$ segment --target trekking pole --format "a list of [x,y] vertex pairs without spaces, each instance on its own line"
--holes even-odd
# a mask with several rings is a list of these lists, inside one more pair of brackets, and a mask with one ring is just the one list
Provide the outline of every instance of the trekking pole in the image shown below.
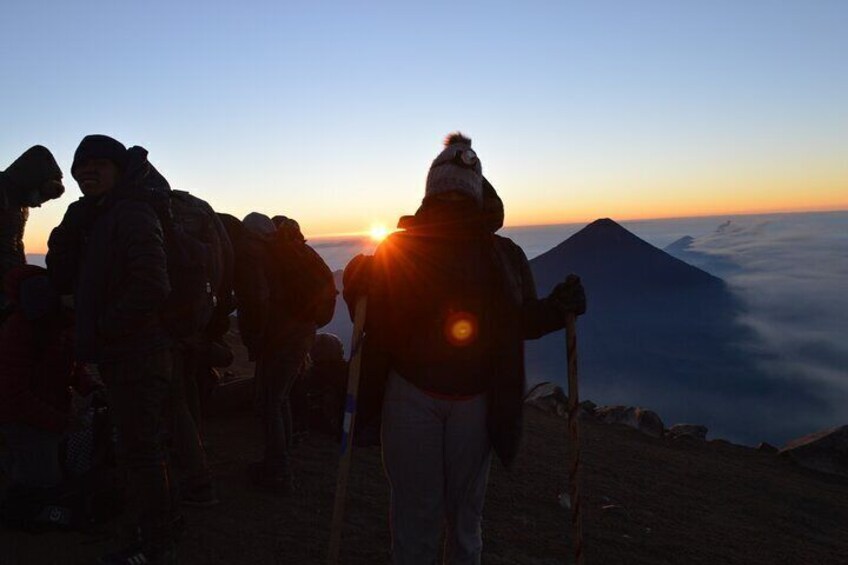
[[570,313],[566,317],[566,340],[568,371],[568,420],[570,445],[569,454],[570,479],[569,486],[569,491],[572,514],[572,538],[576,565],[584,565],[582,515],[581,493],[579,483],[579,478],[581,465],[580,448],[580,440],[578,418],[579,404],[577,358],[576,323],[576,316]]
[[334,565],[338,563],[339,556],[345,504],[352,452],[357,399],[360,375],[363,335],[366,314],[367,296],[363,296],[357,300],[354,313],[354,326],[351,345],[351,354],[340,451],[340,462],[335,495],[335,499],[331,529],[330,546],[327,561],[327,565]]

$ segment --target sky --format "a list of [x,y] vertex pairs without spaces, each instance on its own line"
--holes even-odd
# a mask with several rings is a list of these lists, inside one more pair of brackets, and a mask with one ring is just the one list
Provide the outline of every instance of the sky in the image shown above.
[[488,177],[505,199],[508,226],[586,221],[604,216],[622,220],[757,212],[848,209],[848,3],[842,1],[586,2],[429,2],[414,6],[393,2],[65,2],[5,0],[0,25],[0,167],[4,167],[29,146],[42,143],[53,151],[66,174],[67,195],[32,212],[26,238],[28,252],[44,252],[49,232],[79,193],[69,171],[74,149],[85,134],[104,133],[149,150],[151,160],[176,188],[187,189],[219,209],[241,217],[252,210],[297,217],[308,236],[357,232],[415,210],[423,194],[427,171],[446,134],[459,129],[471,137]]

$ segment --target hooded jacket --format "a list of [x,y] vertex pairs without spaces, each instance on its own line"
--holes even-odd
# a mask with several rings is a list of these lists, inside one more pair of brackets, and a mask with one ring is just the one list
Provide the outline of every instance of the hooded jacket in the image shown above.
[[42,146],[34,146],[23,154],[4,171],[0,171],[0,281],[4,280],[6,273],[12,268],[26,263],[23,238],[25,227],[29,214],[29,207],[40,206],[44,201],[60,196],[61,192],[47,196],[42,194],[41,189],[45,182],[52,180],[60,181],[62,177],[61,171],[51,152]]
[[[493,447],[504,464],[509,466],[516,456],[522,431],[522,414],[525,383],[523,340],[540,337],[565,325],[559,308],[548,299],[538,299],[527,259],[523,251],[509,239],[494,234],[503,225],[503,205],[492,186],[484,182],[484,202],[480,214],[470,219],[481,245],[469,247],[483,250],[485,260],[469,259],[487,268],[478,279],[487,281],[482,310],[488,327],[480,329],[480,338],[486,340],[485,355],[476,358],[483,371],[484,388],[488,401],[488,426]],[[442,233],[437,237],[428,221],[426,202],[415,215],[402,218],[399,225],[407,231],[394,234],[382,243],[365,269],[352,262],[345,271],[345,298],[351,309],[364,292],[369,296],[358,419],[365,426],[379,418],[386,379],[390,370],[405,367],[414,374],[403,376],[426,391],[429,384],[445,385],[441,383],[428,383],[429,376],[410,367],[410,360],[425,361],[439,352],[429,350],[433,342],[415,333],[416,318],[421,315],[416,301],[428,299],[427,294],[439,291],[420,282],[434,279],[425,270],[438,269],[438,265],[428,266],[430,261],[419,253],[422,240],[436,238],[434,245],[448,247],[457,245],[456,237]]]
[[163,230],[156,212],[151,204],[151,193],[167,186],[167,181],[149,165],[146,149],[133,147],[128,150],[127,163],[116,187],[101,197],[83,197],[69,207],[60,225],[51,232],[48,244],[47,264],[51,279],[60,294],[74,294],[76,315],[75,349],[77,360],[96,362],[123,360],[169,346],[172,342],[159,318],[159,311],[170,292]]

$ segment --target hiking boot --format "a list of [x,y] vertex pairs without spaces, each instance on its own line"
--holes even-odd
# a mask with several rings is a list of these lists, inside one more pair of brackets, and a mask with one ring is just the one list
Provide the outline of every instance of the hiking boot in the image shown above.
[[216,490],[211,481],[198,484],[191,487],[181,487],[180,492],[180,503],[186,506],[207,508],[218,505],[220,501],[217,496]]
[[144,548],[140,543],[123,550],[103,556],[97,561],[98,565],[176,565],[178,561],[175,548],[172,546],[158,549]]
[[295,486],[292,473],[288,466],[278,469],[271,469],[263,462],[254,463],[249,466],[251,481],[254,486],[260,489],[283,495],[291,495],[295,490]]

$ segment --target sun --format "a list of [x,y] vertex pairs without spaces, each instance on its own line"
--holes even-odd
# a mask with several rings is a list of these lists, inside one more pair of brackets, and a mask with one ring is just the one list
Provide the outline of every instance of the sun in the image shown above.
[[369,234],[370,238],[375,242],[379,242],[386,238],[389,235],[390,231],[385,225],[381,224],[374,224],[370,227]]

